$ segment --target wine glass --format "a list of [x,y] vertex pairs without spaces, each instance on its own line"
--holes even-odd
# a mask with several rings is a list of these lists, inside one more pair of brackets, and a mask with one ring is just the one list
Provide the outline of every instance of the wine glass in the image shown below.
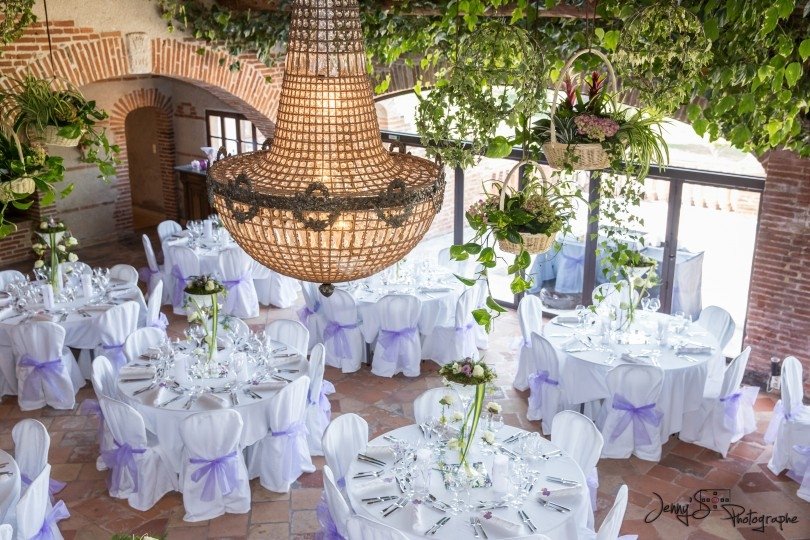
[[659,311],[661,307],[661,303],[659,298],[658,297],[654,297],[649,299],[649,310],[653,312],[657,312]]
[[580,326],[584,325],[586,313],[586,307],[583,305],[576,305],[575,310],[578,319],[578,323]]
[[650,309],[650,305],[651,299],[646,296],[641,299],[641,306],[643,311],[649,311]]

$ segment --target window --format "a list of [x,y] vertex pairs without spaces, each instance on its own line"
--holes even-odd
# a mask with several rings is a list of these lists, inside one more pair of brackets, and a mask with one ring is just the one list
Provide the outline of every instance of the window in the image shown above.
[[256,127],[253,123],[240,114],[217,111],[206,111],[208,145],[216,150],[224,146],[228,155],[232,155],[259,150],[266,138]]

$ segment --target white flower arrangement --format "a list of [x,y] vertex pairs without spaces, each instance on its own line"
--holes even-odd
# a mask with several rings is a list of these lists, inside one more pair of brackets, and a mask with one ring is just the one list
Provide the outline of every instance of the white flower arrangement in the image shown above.
[[454,411],[451,416],[451,421],[456,422],[462,421],[464,417],[463,414],[459,411]]
[[39,259],[34,262],[34,268],[37,269],[44,267],[45,264],[43,260]]
[[486,443],[490,445],[494,445],[496,440],[495,435],[492,431],[486,430],[482,433],[482,440]]
[[439,401],[439,403],[443,406],[452,406],[454,402],[454,397],[450,394],[445,394]]
[[502,409],[501,405],[495,402],[488,402],[485,407],[487,412],[494,414],[500,414],[502,410]]

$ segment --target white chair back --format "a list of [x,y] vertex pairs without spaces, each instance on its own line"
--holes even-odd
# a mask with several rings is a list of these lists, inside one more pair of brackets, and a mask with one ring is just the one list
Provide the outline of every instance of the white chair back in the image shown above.
[[450,248],[448,247],[440,250],[438,254],[438,264],[450,270],[450,271],[463,277],[473,277],[466,275],[469,267],[469,261],[457,261],[452,259],[450,255]]
[[129,285],[136,286],[138,282],[138,273],[136,268],[127,264],[116,264],[110,268],[110,278],[118,280]]
[[721,388],[720,397],[726,397],[736,392],[740,387],[747,365],[752,348],[748,346],[726,367]]
[[178,223],[172,220],[167,220],[160,223],[157,228],[157,231],[160,242],[162,243],[169,237],[182,231],[182,226]]
[[321,298],[321,311],[324,326],[323,343],[326,348],[328,364],[340,368],[345,373],[357,371],[366,357],[365,343],[362,336],[356,302],[354,298],[346,291],[336,289],[331,296]]
[[35,419],[23,419],[12,428],[12,438],[14,442],[14,458],[19,468],[21,476],[25,476],[29,482],[41,474],[48,464],[48,455],[50,444],[50,437],[44,425]]
[[16,281],[20,281],[26,279],[23,273],[16,270],[5,270],[0,272],[0,291],[5,290],[9,283]]
[[104,356],[97,356],[92,363],[92,375],[91,379],[94,390],[98,397],[105,396],[116,400],[119,393],[117,389],[115,372],[109,360]]
[[577,463],[586,475],[595,468],[599,460],[604,442],[603,436],[593,422],[587,417],[575,411],[566,410],[558,413],[554,418],[552,422],[551,442],[569,454]]
[[148,442],[144,421],[140,413],[135,409],[129,405],[120,401],[104,396],[99,396],[99,402],[114,439],[120,445],[127,444],[136,449],[147,448]]
[[340,484],[344,481],[352,462],[357,458],[358,453],[362,453],[368,445],[368,424],[364,419],[353,413],[348,413],[340,416],[332,421],[327,428],[322,439],[323,452],[327,463],[336,477],[336,481]]
[[321,322],[322,316],[320,312],[321,304],[321,295],[316,284],[309,282],[301,282],[302,292],[305,306],[298,310],[297,314],[300,322],[306,326],[310,334],[309,349],[311,350],[314,345],[322,342],[322,326]]
[[722,350],[725,347],[733,336],[736,326],[735,322],[729,313],[723,308],[716,306],[708,306],[700,312],[697,322],[713,335],[718,341]]
[[13,536],[13,528],[9,523],[0,524],[0,540],[12,540]]
[[265,328],[265,334],[267,338],[277,341],[285,345],[293,351],[306,357],[309,346],[309,330],[301,323],[295,320],[280,319],[269,322]]
[[[455,406],[456,397],[451,389],[444,387],[437,387],[425,391],[414,399],[413,406],[414,417],[417,424],[422,424],[432,419],[438,419],[442,413],[442,406],[439,402],[445,396],[450,396]],[[451,406],[447,412],[453,409]]]
[[533,332],[530,337],[532,345],[528,352],[526,365],[527,381],[530,391],[527,418],[531,420],[542,420],[541,426],[544,433],[551,433],[553,417],[564,408],[565,384],[561,377],[560,361],[554,346],[543,336]]
[[803,377],[801,364],[794,356],[788,356],[783,362],[781,370],[781,398],[784,414],[787,419],[793,412],[802,408],[803,400]]
[[336,483],[333,472],[328,465],[324,465],[323,470],[324,493],[328,509],[332,519],[339,534],[345,538],[349,538],[347,526],[351,515],[351,510],[348,504]]
[[619,489],[612,507],[600,526],[596,536],[596,540],[616,540],[619,536],[622,523],[626,509],[628,498],[628,489],[626,485],[622,485]]
[[421,355],[421,343],[419,327],[419,322],[422,306],[421,302],[415,295],[387,295],[378,302],[376,311],[379,315],[380,321],[380,328],[372,364],[372,372],[376,375],[390,377],[400,372],[410,377],[417,377],[420,373]]
[[100,315],[96,322],[101,342],[97,353],[105,355],[109,358],[114,368],[118,369],[126,363],[126,357],[123,351],[126,339],[138,329],[139,304],[133,301],[127,301],[109,309]]
[[532,332],[542,334],[543,319],[542,318],[542,303],[538,296],[527,294],[520,302],[518,306],[518,318],[524,346],[530,344]]
[[[180,423],[180,436],[183,442],[182,462],[180,480],[187,521],[197,521],[211,519],[226,512],[239,513],[247,512],[250,507],[250,491],[247,472],[240,446],[243,428],[242,416],[232,408],[198,413],[189,416]],[[219,459],[218,465],[211,463]]]
[[355,515],[350,518],[348,522],[348,538],[352,539],[373,540],[407,540],[408,537],[398,530],[383,524],[375,522],[360,516]]
[[128,362],[134,362],[138,361],[139,357],[150,349],[154,349],[161,345],[167,338],[165,331],[158,328],[150,327],[145,327],[136,330],[125,339],[124,346],[124,354]]
[[218,263],[218,274],[227,291],[223,304],[223,313],[242,318],[251,318],[259,316],[259,305],[258,298],[253,280],[252,273],[254,262],[241,247],[236,246],[220,252]]
[[[49,495],[50,465],[46,465],[43,470],[33,481],[20,498],[16,508],[16,518],[17,522],[16,533],[16,539],[29,539],[38,537],[45,522],[48,512]],[[42,535],[43,538],[63,539],[55,523],[50,527],[51,535]],[[64,502],[61,507],[64,508]]]
[[[15,359],[18,384],[18,402],[22,410],[33,410],[47,405],[60,409],[72,409],[75,404],[76,389],[70,375],[72,369],[76,369],[75,362],[71,354],[63,354],[66,331],[63,327],[55,323],[44,321],[35,321],[9,329],[9,334]],[[56,362],[45,368],[38,368],[37,364]]]
[[142,234],[142,243],[144,248],[145,256],[147,261],[147,265],[151,273],[155,273],[159,272],[159,267],[155,253],[153,247],[151,240],[147,234]]
[[168,326],[168,321],[165,316],[160,312],[162,303],[164,284],[162,280],[156,282],[154,286],[149,293],[147,302],[146,325],[150,327],[161,329],[165,331]]
[[184,306],[186,296],[183,290],[193,276],[201,275],[199,258],[193,250],[185,246],[171,246],[168,249],[171,268],[167,262],[165,270],[166,274],[171,276],[170,282],[173,284],[173,289],[170,293],[171,302],[176,314],[186,314]]
[[325,361],[325,347],[319,343],[313,347],[308,365],[308,376],[311,380],[307,396],[307,404],[306,423],[308,431],[307,439],[310,455],[323,455],[321,441],[325,430],[331,420],[331,405],[327,396],[334,391],[334,387],[329,381],[324,381]]
[[219,327],[219,332],[229,332],[233,335],[242,338],[248,337],[251,333],[251,330],[248,324],[244,321],[235,317],[229,317],[227,318],[220,318]]

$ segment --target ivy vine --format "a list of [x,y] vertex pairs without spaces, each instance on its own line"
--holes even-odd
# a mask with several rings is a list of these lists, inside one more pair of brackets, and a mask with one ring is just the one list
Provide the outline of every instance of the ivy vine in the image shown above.
[[[5,45],[14,41],[19,38],[25,28],[36,21],[37,17],[33,14],[32,10],[35,0],[3,0],[0,4],[0,46]],[[0,55],[2,55],[2,50],[0,47]]]

